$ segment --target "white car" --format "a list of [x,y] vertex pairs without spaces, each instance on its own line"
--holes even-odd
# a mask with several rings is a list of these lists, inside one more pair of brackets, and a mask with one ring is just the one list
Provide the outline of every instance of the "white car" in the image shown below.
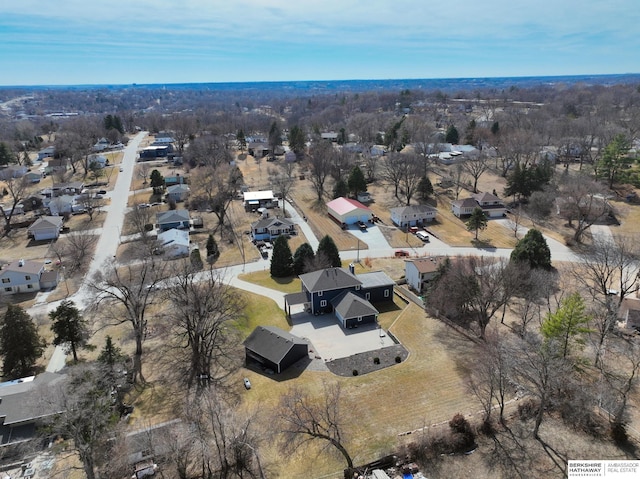
[[247,390],[251,389],[251,384],[249,379],[247,378],[243,378],[244,386]]
[[120,173],[121,172],[125,171],[124,170],[122,166],[119,168]]

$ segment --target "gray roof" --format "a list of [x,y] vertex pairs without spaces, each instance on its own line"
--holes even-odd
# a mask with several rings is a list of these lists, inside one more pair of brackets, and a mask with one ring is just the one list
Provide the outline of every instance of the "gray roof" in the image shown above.
[[246,348],[252,351],[278,365],[284,358],[294,345],[308,345],[305,341],[279,328],[271,326],[258,326],[243,343]]
[[35,221],[28,229],[30,231],[47,230],[53,227],[61,228],[63,223],[63,217],[59,216],[42,216]]
[[28,260],[24,260],[14,260],[8,265],[3,268],[2,271],[10,271],[36,275],[40,273],[44,266],[44,262],[39,262]]
[[378,271],[372,272],[358,274],[357,277],[362,283],[362,288],[367,289],[384,286],[391,286],[395,285],[395,281],[382,271]]
[[352,292],[347,291],[334,298],[331,302],[335,310],[341,317],[346,319],[351,318],[367,316],[374,314],[378,314],[378,310],[368,301]]
[[397,207],[390,210],[393,213],[397,213],[401,215],[408,215],[415,214],[417,215],[422,214],[429,213],[437,209],[429,205],[411,205],[409,206]]
[[42,395],[41,387],[49,387],[54,385],[65,379],[67,376],[49,372],[44,372],[33,379],[29,378],[22,380],[13,381],[0,384],[0,417],[4,418],[4,425],[10,425],[27,421],[46,416],[57,412],[46,407],[46,401],[41,401]]
[[187,221],[190,219],[188,210],[183,209],[178,210],[170,210],[165,212],[157,213],[156,217],[157,219],[157,223],[160,224]]
[[189,192],[189,186],[183,183],[179,183],[179,184],[172,185],[167,188],[167,193],[169,194],[176,193]]
[[251,225],[252,229],[258,229],[269,228],[269,227],[282,225],[288,227],[289,227],[295,224],[290,220],[285,218],[273,217],[266,217],[268,218],[263,218],[259,220]]
[[309,292],[314,292],[348,288],[357,286],[363,284],[358,278],[347,269],[343,268],[327,268],[329,269],[320,270],[300,275],[299,278]]
[[452,201],[452,205],[455,205],[461,208],[475,207],[479,207],[478,202],[473,198],[467,198],[463,199]]

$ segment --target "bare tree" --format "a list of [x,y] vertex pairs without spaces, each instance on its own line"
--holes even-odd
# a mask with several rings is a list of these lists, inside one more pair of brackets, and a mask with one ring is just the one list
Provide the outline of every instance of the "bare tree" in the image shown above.
[[257,431],[261,430],[256,426],[257,420],[254,415],[243,415],[239,409],[230,404],[211,389],[202,394],[194,396],[186,405],[185,419],[192,425],[191,435],[194,440],[191,463],[188,468],[197,477],[208,479],[250,476],[264,479],[265,475],[259,452],[262,439]]
[[317,139],[313,141],[309,150],[310,174],[310,180],[316,193],[318,203],[322,202],[325,194],[326,182],[330,175],[333,162],[333,158],[336,154],[331,143]]
[[473,179],[473,193],[477,193],[477,185],[480,178],[489,168],[488,158],[483,154],[479,154],[477,158],[472,158],[468,159],[462,163],[462,167],[465,172]]
[[576,242],[580,243],[585,232],[590,226],[603,219],[611,213],[612,207],[606,199],[604,188],[598,183],[591,180],[583,175],[577,176],[568,176],[560,184],[559,210],[561,215],[566,218],[570,227],[572,227],[575,220],[575,230],[573,238]]
[[336,382],[331,384],[324,383],[321,398],[314,398],[295,387],[282,397],[280,404],[280,419],[285,440],[284,446],[286,450],[294,450],[300,447],[308,441],[318,440],[326,442],[326,448],[331,446],[339,451],[346,461],[349,468],[353,468],[353,461],[345,446],[344,433],[340,410],[341,402],[341,390],[340,383]]
[[5,181],[5,186],[10,198],[10,207],[9,209],[0,204],[0,212],[2,215],[5,223],[4,228],[4,237],[11,231],[11,223],[16,207],[24,198],[28,185],[26,178],[22,177],[23,178],[7,178]]
[[99,308],[102,314],[106,313],[109,320],[116,324],[130,323],[133,331],[136,347],[134,358],[133,382],[146,382],[142,373],[142,365],[143,343],[146,333],[148,320],[147,311],[165,274],[164,265],[155,263],[154,257],[143,259],[140,263],[119,268],[118,264],[108,261],[103,266],[90,281],[89,285],[95,296],[94,307]]
[[145,162],[142,162],[138,167],[138,174],[143,180],[143,185],[145,185],[148,183],[148,179],[151,172],[151,165]]
[[65,238],[65,255],[68,259],[66,266],[67,270],[70,275],[78,271],[82,271],[87,265],[87,260],[91,258],[98,240],[98,236],[87,230],[79,230],[68,234]]
[[164,295],[171,306],[170,322],[174,333],[175,342],[172,355],[173,365],[178,378],[190,388],[194,386],[200,389],[213,385],[220,387],[228,376],[234,371],[239,360],[236,353],[239,341],[230,325],[242,315],[243,305],[241,297],[221,280],[219,273],[212,269],[201,273],[193,270],[188,263],[184,263],[179,275],[169,280]]
[[230,204],[242,182],[242,174],[238,168],[227,165],[221,165],[216,168],[209,166],[200,168],[192,183],[192,192],[190,203],[193,207],[200,208],[209,209],[215,214],[218,221],[216,229],[220,228],[224,232],[225,221],[228,216],[227,212]]
[[283,216],[286,216],[286,202],[289,195],[294,184],[294,177],[295,163],[284,163],[281,167],[269,168],[268,172],[269,174],[269,179],[272,186],[277,195],[281,195],[283,201],[282,212]]

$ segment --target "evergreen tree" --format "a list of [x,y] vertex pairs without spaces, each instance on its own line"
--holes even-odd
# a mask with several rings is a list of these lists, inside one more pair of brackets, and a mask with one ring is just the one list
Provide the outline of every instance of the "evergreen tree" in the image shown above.
[[0,353],[4,358],[2,371],[4,379],[15,379],[31,375],[37,359],[41,357],[45,347],[45,342],[39,335],[35,324],[29,315],[20,306],[9,304],[0,327]]
[[156,168],[151,172],[150,179],[150,186],[154,189],[154,193],[163,191],[165,186],[165,180],[162,174]]
[[551,269],[551,254],[547,243],[541,232],[536,229],[530,229],[527,233],[516,245],[510,256],[511,262],[526,262],[532,269],[541,268],[548,270]]
[[333,198],[345,197],[348,195],[349,189],[347,183],[341,178],[336,181],[336,182],[334,186],[333,193]]
[[239,129],[236,136],[237,141],[241,152],[245,150],[247,145],[246,142],[246,138],[243,129]]
[[125,360],[126,358],[123,354],[120,348],[114,345],[113,341],[111,336],[107,335],[105,339],[105,344],[97,359],[101,363],[105,365],[109,370],[113,371],[114,366],[119,363]]
[[269,146],[271,150],[271,156],[275,159],[275,153],[276,147],[282,145],[282,133],[276,121],[274,121],[271,125],[268,137]]
[[214,238],[212,233],[208,237],[206,245],[207,258],[210,263],[214,263],[220,256],[220,252],[217,243]]
[[336,245],[333,240],[330,236],[326,235],[320,240],[316,254],[316,256],[322,255],[322,256],[326,257],[331,267],[341,267],[342,263],[339,255],[339,251]]
[[339,145],[343,145],[347,143],[347,138],[346,129],[343,127],[344,128],[340,128],[337,140],[337,144]]
[[420,180],[418,184],[417,190],[420,197],[423,201],[428,200],[431,195],[432,195],[434,191],[433,186],[428,176],[423,176]]
[[609,184],[609,188],[613,188],[613,184],[620,179],[621,173],[632,161],[628,154],[632,145],[625,135],[621,133],[615,136],[611,142],[606,145],[601,158],[598,163],[598,176],[606,178]]
[[77,362],[77,348],[86,345],[89,335],[86,323],[73,301],[67,300],[63,300],[55,310],[50,312],[49,316],[52,322],[51,329],[54,334],[53,345],[67,344],[73,355],[74,362]]
[[494,136],[499,134],[500,130],[499,121],[494,121],[491,127],[491,132]]
[[560,307],[553,313],[549,313],[545,319],[541,327],[541,333],[547,341],[557,341],[563,358],[566,358],[570,351],[572,341],[580,345],[584,344],[584,336],[591,331],[586,327],[592,318],[586,312],[586,307],[580,294],[576,292],[564,299],[561,303]]
[[306,143],[306,137],[304,131],[298,125],[294,125],[290,130],[289,135],[289,146],[294,153],[295,153],[297,158],[301,158],[304,154]]
[[293,260],[291,251],[288,243],[288,239],[284,236],[280,234],[274,242],[270,268],[271,277],[278,278],[290,277],[293,273]]
[[201,255],[200,251],[197,247],[196,249],[192,250],[190,255],[190,259],[191,267],[195,270],[201,270],[204,266]]
[[478,240],[478,234],[479,230],[484,230],[488,225],[488,221],[485,214],[480,207],[476,207],[469,218],[466,223],[467,229],[470,231],[475,231],[475,240]]
[[358,193],[367,191],[367,186],[366,182],[365,177],[362,171],[358,166],[354,166],[351,171],[348,180],[348,189],[353,195],[357,197]]
[[447,130],[446,133],[445,138],[445,142],[452,144],[458,144],[459,140],[459,133],[455,126],[454,125],[450,125]]
[[293,269],[295,275],[299,275],[304,273],[308,263],[312,262],[315,256],[313,249],[309,244],[305,242],[298,247],[295,252],[293,256]]
[[14,162],[15,160],[13,153],[8,145],[4,142],[0,142],[0,166],[4,166]]

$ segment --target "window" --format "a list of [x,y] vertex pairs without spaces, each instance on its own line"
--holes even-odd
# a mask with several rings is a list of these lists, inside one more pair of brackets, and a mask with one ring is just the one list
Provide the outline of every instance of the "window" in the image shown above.
[[390,290],[389,289],[385,289],[384,292],[384,297],[387,298],[389,297]]
[[360,285],[356,285],[355,290],[356,288],[356,291],[360,290]]
[[3,289],[7,292],[11,292],[12,290],[12,288],[10,287],[6,287]]
[[322,307],[326,307],[327,305],[327,300],[321,300],[320,302],[320,306]]
[[28,284],[27,287],[27,289],[33,289],[33,284]]
[[319,297],[323,296],[323,291],[320,291],[317,293]]
[[2,283],[10,283],[10,279],[8,278],[3,278],[2,281]]
[[30,279],[31,281],[31,276],[29,275],[25,275],[25,280],[29,281]]
[[358,317],[357,320],[359,322],[363,321],[362,320],[362,317]]
[[370,294],[368,291],[365,295],[365,299],[368,300],[370,300]]

